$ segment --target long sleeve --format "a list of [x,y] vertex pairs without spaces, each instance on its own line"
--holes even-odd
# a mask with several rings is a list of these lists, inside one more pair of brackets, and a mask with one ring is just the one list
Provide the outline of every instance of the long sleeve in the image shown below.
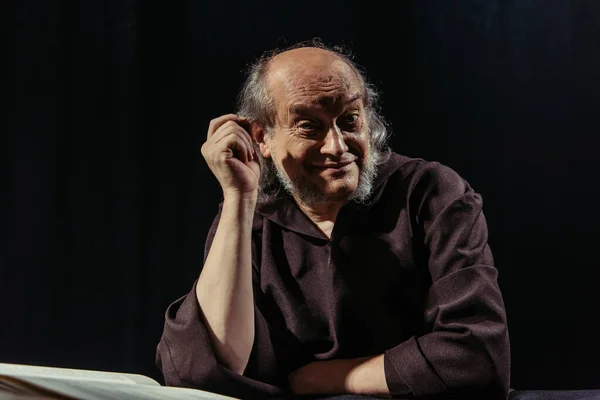
[[428,163],[408,191],[410,214],[414,221],[416,236],[420,232],[425,256],[431,279],[431,285],[426,294],[424,316],[427,333],[419,337],[414,337],[386,351],[384,359],[386,379],[392,394],[430,395],[463,388],[495,388],[501,396],[506,396],[509,388],[510,370],[509,340],[503,301],[497,281],[497,273],[488,243],[488,234],[486,222],[482,212],[482,200],[456,172],[437,163]]
[[[262,295],[256,284],[257,272],[253,266],[253,282],[255,301],[255,339],[248,364],[243,375],[236,374],[219,362],[214,352],[195,293],[195,285],[189,293],[169,306],[166,313],[163,333],[157,348],[156,361],[159,368],[162,371],[166,385],[195,388],[240,398],[261,398],[281,394],[280,379],[275,373],[277,369],[273,348],[270,337],[269,327],[261,309]],[[205,251],[205,261],[215,234],[220,214],[216,218],[208,234]]]

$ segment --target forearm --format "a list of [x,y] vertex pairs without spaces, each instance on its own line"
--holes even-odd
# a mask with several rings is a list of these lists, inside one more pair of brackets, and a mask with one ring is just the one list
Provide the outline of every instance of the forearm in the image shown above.
[[348,393],[370,395],[384,397],[389,397],[390,393],[386,382],[384,366],[384,354],[373,357],[358,359],[348,375],[346,381],[346,390]]
[[197,283],[196,292],[198,302],[203,313],[215,352],[220,362],[235,372],[242,374],[247,364],[251,352],[254,339],[254,306],[252,286],[251,235],[255,199],[225,198],[218,227],[204,266]]
[[386,382],[384,366],[384,354],[378,356],[350,359],[343,359],[313,362],[299,369],[290,375],[290,382],[291,390],[297,394],[341,394],[345,393],[386,397],[390,397],[390,392]]

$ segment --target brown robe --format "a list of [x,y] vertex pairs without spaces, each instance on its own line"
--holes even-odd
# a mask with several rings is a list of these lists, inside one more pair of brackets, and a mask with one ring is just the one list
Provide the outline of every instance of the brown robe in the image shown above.
[[[193,387],[243,398],[283,397],[287,391],[287,376],[294,369],[313,361],[385,354],[384,359],[386,381],[393,395],[430,395],[468,388],[487,388],[503,397],[508,393],[510,353],[505,310],[488,241],[487,225],[482,210],[482,199],[456,172],[440,164],[393,154],[379,169],[374,194],[367,204],[349,203],[340,211],[330,240],[316,227],[287,195],[257,205],[252,231],[252,257],[255,310],[255,340],[248,365],[243,375],[235,374],[218,361],[212,348],[195,295],[195,288],[168,307],[164,330],[157,352],[157,363],[168,385]],[[219,220],[218,214],[207,237],[206,254],[210,248]]]

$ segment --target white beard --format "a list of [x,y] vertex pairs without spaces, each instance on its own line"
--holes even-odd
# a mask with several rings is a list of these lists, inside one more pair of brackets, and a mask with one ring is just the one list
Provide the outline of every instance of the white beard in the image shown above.
[[[337,201],[342,200],[360,202],[366,202],[372,193],[374,181],[377,173],[377,156],[374,152],[370,152],[363,165],[359,167],[359,177],[356,189],[351,193],[341,198],[337,198],[333,199],[324,194],[315,184],[309,181],[293,180],[289,177],[283,168],[278,165],[271,159],[273,169],[281,186],[285,189],[287,193],[295,197],[304,204],[310,207],[329,202],[333,200]],[[270,150],[272,157],[275,156],[275,149],[271,145]]]

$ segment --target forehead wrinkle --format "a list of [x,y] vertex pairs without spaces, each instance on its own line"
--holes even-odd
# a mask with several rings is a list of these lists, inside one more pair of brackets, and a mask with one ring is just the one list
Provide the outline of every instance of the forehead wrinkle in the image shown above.
[[296,102],[291,104],[288,109],[290,114],[301,114],[309,112],[315,109],[320,109],[335,108],[347,106],[363,98],[362,93],[357,93],[345,99],[346,96],[342,95],[333,96],[329,95],[323,95],[312,101],[304,102]]
[[320,105],[325,107],[328,106],[339,105],[344,106],[352,103],[363,97],[361,93],[355,93],[355,94],[348,96],[344,94],[332,96],[330,95],[325,95],[318,97],[317,101]]
[[287,103],[284,107],[280,108],[288,117],[292,114],[307,113],[318,111],[327,111],[327,109],[339,109],[359,99],[364,97],[363,88],[360,80],[353,69],[342,60],[336,57],[335,59],[319,60],[312,59],[307,62],[300,63],[296,60],[271,60],[267,76],[266,83],[276,103]]
[[289,90],[293,88],[300,89],[308,84],[310,86],[322,86],[333,89],[342,87],[348,90],[355,83],[360,84],[360,80],[350,66],[342,60],[336,57],[334,60],[320,60],[320,62],[300,62],[297,60],[293,63],[289,61],[285,62],[272,60],[269,66],[268,81],[274,82],[278,81]]

